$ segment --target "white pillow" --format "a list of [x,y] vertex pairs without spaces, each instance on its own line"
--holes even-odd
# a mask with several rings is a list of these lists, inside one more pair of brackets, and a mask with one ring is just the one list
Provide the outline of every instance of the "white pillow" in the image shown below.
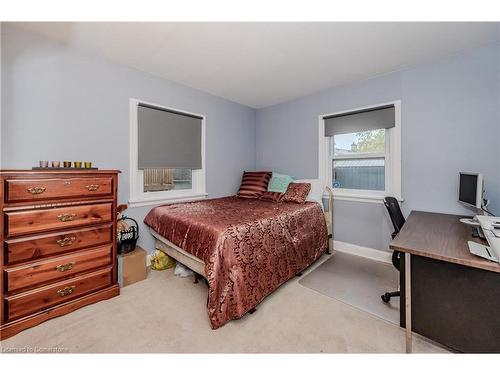
[[295,180],[292,182],[297,183],[310,183],[311,185],[311,189],[305,201],[309,201],[318,202],[323,210],[324,210],[322,198],[325,189],[320,180],[318,179],[303,179],[301,180]]

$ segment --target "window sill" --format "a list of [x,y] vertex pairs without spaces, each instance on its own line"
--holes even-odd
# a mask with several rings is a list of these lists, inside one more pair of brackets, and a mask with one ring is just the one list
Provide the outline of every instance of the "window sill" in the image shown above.
[[[355,193],[339,192],[333,189],[333,199],[335,200],[348,201],[368,203],[372,203],[383,204],[384,199],[386,194],[379,195],[375,194],[359,194]],[[400,202],[404,201],[401,197],[396,199]],[[323,196],[326,197],[328,196]]]
[[159,205],[173,203],[177,203],[195,200],[207,199],[208,193],[194,193],[190,192],[189,194],[183,194],[173,195],[169,197],[165,197],[141,198],[130,198],[128,202],[130,208],[146,206],[155,205]]

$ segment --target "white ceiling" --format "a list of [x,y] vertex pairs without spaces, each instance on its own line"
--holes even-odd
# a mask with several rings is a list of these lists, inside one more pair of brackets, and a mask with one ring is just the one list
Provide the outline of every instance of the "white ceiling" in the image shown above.
[[17,23],[22,27],[76,47],[92,50],[110,59],[194,88],[255,108],[260,108],[283,102],[334,86],[365,79],[466,50],[500,40],[499,23],[213,23],[166,23]]

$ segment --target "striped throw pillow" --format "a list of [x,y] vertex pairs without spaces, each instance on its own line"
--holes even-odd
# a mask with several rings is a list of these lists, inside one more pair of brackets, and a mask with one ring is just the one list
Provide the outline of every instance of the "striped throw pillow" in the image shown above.
[[285,193],[277,192],[267,191],[258,199],[262,200],[276,202],[280,202],[284,194]]
[[258,198],[264,194],[267,190],[268,185],[272,175],[272,172],[268,171],[251,172],[244,172],[243,174],[242,181],[237,196],[243,198]]

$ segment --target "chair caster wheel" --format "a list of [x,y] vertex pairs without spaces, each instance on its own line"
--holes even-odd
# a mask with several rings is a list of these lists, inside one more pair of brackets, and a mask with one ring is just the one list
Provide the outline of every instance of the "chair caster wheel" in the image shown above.
[[387,293],[383,295],[381,295],[381,297],[382,301],[386,303],[390,302],[390,298],[391,298]]

